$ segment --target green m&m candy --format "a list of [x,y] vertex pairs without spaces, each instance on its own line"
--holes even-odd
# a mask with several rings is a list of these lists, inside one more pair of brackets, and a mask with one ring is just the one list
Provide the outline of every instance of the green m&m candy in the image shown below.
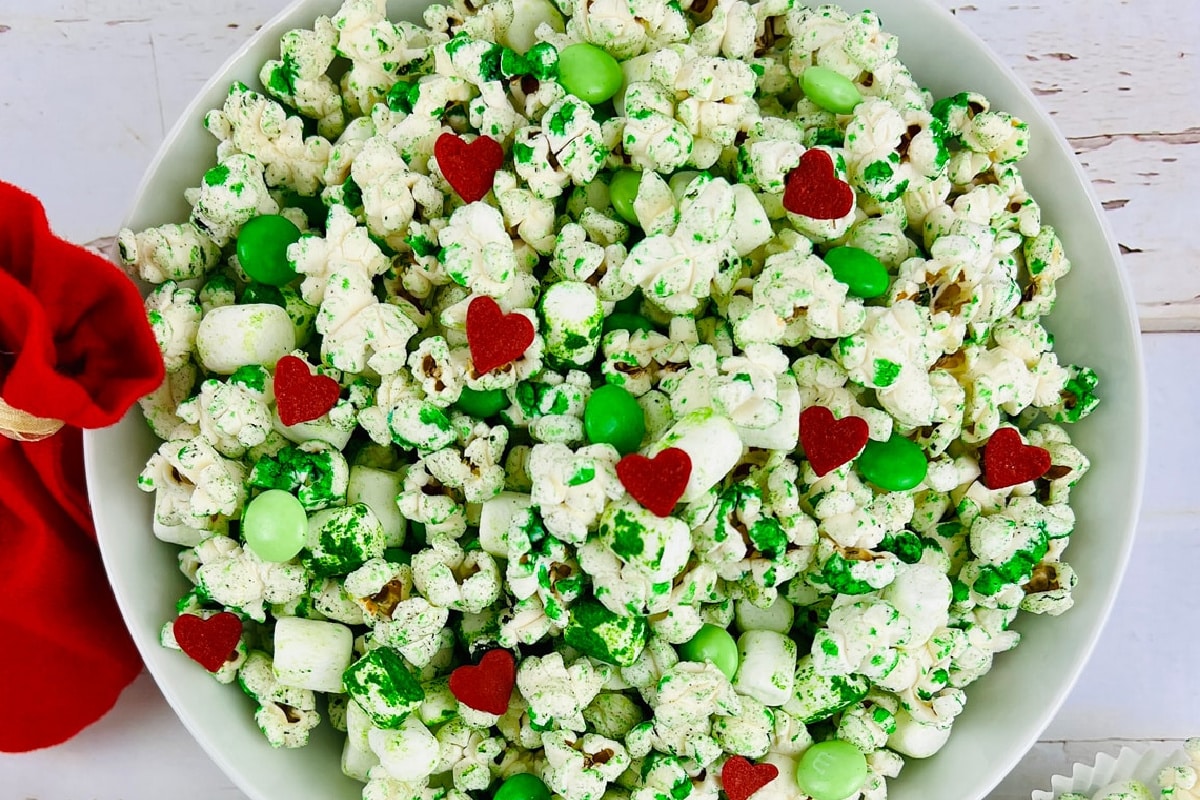
[[488,419],[510,404],[504,391],[500,389],[482,390],[474,390],[464,386],[459,398],[454,405],[468,415],[480,419]]
[[591,104],[597,104],[609,99],[617,93],[623,82],[623,74],[619,63],[603,49],[590,43],[577,43],[564,48],[559,54],[557,82],[571,94]]
[[831,740],[814,744],[804,752],[796,768],[796,781],[802,792],[815,800],[841,800],[860,790],[868,776],[868,765],[864,754],[848,741]]
[[584,425],[588,440],[592,443],[610,443],[623,455],[633,452],[639,447],[645,434],[644,412],[634,396],[624,388],[612,385],[604,385],[594,390],[588,400],[584,410]]
[[924,453],[918,445],[898,434],[893,434],[887,442],[869,440],[856,462],[859,473],[870,482],[888,491],[903,491],[914,488],[926,478],[928,462]]
[[247,545],[264,561],[275,562],[285,562],[294,557],[304,546],[308,525],[307,515],[301,502],[289,492],[279,489],[270,489],[257,496],[247,504],[242,521],[242,536]]
[[829,68],[818,66],[807,67],[801,77],[802,89],[806,97],[819,107],[836,114],[850,114],[863,98],[854,83],[847,78]]
[[678,653],[681,660],[697,662],[711,661],[725,676],[732,681],[737,671],[739,662],[737,646],[731,634],[723,628],[705,623],[692,639],[678,647]]
[[650,321],[641,315],[625,313],[614,313],[606,317],[603,324],[603,332],[608,333],[614,330],[643,331],[654,331],[654,326]]
[[273,286],[283,286],[295,279],[298,275],[290,266],[287,257],[287,247],[301,238],[301,230],[293,223],[281,215],[262,215],[248,221],[238,234],[236,248],[238,262],[249,277],[261,283]]
[[886,267],[874,256],[866,250],[849,246],[840,246],[832,249],[825,254],[824,259],[831,269],[835,278],[840,282],[847,285],[849,295],[865,299],[869,299],[881,296],[888,290],[889,276]]
[[634,170],[622,169],[615,173],[609,185],[610,201],[619,216],[632,225],[639,225],[639,221],[634,209],[634,205],[642,176],[640,172]]
[[510,776],[502,783],[493,796],[493,800],[550,800],[551,794],[543,781],[532,773],[519,773]]

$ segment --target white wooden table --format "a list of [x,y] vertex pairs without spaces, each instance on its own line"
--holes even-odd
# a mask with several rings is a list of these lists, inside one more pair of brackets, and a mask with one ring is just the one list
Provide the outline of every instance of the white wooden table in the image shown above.
[[[1194,184],[1200,172],[1200,104],[1197,100],[1200,3],[1186,0],[939,0],[982,37],[1032,87],[1074,145],[1108,211],[1136,291],[1143,326],[1151,411],[1150,465],[1137,545],[1115,612],[1083,677],[1040,743],[993,795],[993,800],[1023,798],[1069,764],[1128,742],[1141,747],[1174,748],[1183,737],[1200,733],[1200,495],[1192,485],[1200,434],[1194,399],[1200,395],[1200,222]],[[113,235],[131,201],[136,185],[168,128],[203,81],[262,23],[286,4],[279,0],[0,0],[0,176],[41,196],[57,232],[80,243]],[[0,755],[0,797],[4,800],[239,800],[243,796],[214,766],[178,722],[146,674],[124,693],[113,713],[66,745],[27,755]]]

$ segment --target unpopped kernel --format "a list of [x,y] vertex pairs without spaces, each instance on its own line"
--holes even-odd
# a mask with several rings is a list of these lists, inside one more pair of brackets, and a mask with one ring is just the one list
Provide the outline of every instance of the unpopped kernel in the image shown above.
[[[1095,372],[1059,361],[1042,322],[1071,263],[1018,172],[1030,129],[974,92],[936,99],[918,87],[876,15],[781,0],[500,1],[430,5],[420,24],[388,20],[383,0],[347,0],[336,14],[285,34],[257,89],[238,83],[203,122],[216,139],[216,166],[197,174],[189,218],[119,237],[122,259],[154,287],[145,304],[169,374],[141,406],[161,444],[138,479],[154,499],[153,534],[180,547],[179,568],[193,585],[175,615],[237,614],[243,636],[214,679],[243,687],[251,716],[273,747],[303,747],[322,720],[346,734],[340,769],[362,783],[365,800],[464,800],[481,791],[505,800],[716,800],[733,756],[778,768],[756,800],[813,795],[803,753],[829,739],[864,772],[847,799],[882,800],[906,759],[932,756],[945,743],[974,683],[1021,637],[1010,625],[1019,612],[1063,614],[1081,577],[1063,559],[1074,525],[1069,492],[1090,466],[1065,429],[1097,406]],[[292,494],[307,520],[299,554],[282,562],[255,551],[273,523],[245,507],[267,490]],[[1194,768],[1164,775],[1164,797],[1192,797]],[[1003,469],[987,467],[998,430],[1008,449]],[[305,380],[339,390],[320,402],[305,396]],[[288,357],[290,385],[277,392],[277,362]],[[503,153],[494,171],[469,155]],[[168,621],[162,644],[179,649]]]

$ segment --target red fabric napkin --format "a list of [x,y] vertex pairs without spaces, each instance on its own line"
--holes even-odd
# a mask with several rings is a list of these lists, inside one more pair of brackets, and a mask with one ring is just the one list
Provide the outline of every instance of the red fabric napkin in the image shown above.
[[162,360],[136,287],[118,268],[101,258],[52,235],[40,202],[17,188],[0,181],[0,400],[37,417],[64,421],[67,427],[43,441],[16,441],[0,435],[0,751],[21,752],[61,743],[106,713],[141,669],[140,658],[124,627],[100,561],[85,490],[80,427],[101,427],[117,422],[138,398],[156,388],[164,378]]

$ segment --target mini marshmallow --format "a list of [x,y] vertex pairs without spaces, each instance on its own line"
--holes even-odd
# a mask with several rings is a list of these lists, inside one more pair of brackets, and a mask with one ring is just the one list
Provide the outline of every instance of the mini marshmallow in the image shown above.
[[769,630],[751,630],[741,634],[738,640],[739,667],[734,679],[734,687],[739,693],[753,698],[768,706],[783,706],[793,695],[796,672],[797,650],[795,642],[785,634]]
[[289,617],[277,620],[274,636],[274,669],[276,679],[283,685],[335,694],[343,693],[342,674],[351,663],[353,639],[350,629],[341,624]]
[[432,773],[439,760],[439,743],[432,733],[415,717],[409,715],[397,730],[374,728],[368,733],[369,746],[380,760],[381,767],[392,777],[400,781],[420,781]]
[[255,365],[273,366],[282,357],[296,348],[295,331],[285,309],[269,304],[248,304],[215,308],[201,320],[196,336],[196,352],[201,364],[207,369],[222,375],[232,374],[240,367]]
[[720,481],[740,459],[743,448],[736,427],[727,418],[709,410],[699,410],[691,413],[679,420],[651,449],[650,456],[670,447],[682,449],[689,455],[692,467],[688,482],[680,501],[686,503],[697,499]]

